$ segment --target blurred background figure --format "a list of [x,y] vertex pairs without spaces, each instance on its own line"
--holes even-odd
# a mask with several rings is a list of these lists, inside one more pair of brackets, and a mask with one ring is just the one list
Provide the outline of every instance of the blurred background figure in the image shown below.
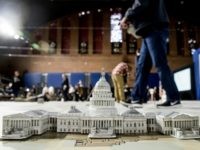
[[68,93],[69,95],[69,84],[68,77],[64,74],[62,74],[62,83],[61,88],[62,96],[64,100],[65,101],[69,100]]
[[70,83],[69,88],[69,92],[68,90],[69,95],[68,96],[69,100],[75,100],[75,89]]
[[12,86],[13,88],[13,83],[9,82],[11,83],[9,83],[4,87],[4,91],[5,95],[15,96],[13,94],[13,90]]
[[35,85],[32,85],[32,88],[29,89],[29,88],[24,89],[24,96],[25,98],[29,98],[36,95],[37,94],[37,90]]
[[76,101],[80,100],[84,100],[84,93],[83,84],[81,80],[78,80],[80,81],[76,84],[78,85],[75,85],[75,97]]
[[14,73],[12,87],[14,96],[17,97],[18,97],[21,86],[22,88],[22,83],[20,74],[18,70],[15,70]]
[[56,98],[55,96],[55,92],[54,87],[50,86],[49,88],[46,83],[45,86],[44,86],[42,91],[42,95],[44,99],[44,101],[49,101],[57,99]]

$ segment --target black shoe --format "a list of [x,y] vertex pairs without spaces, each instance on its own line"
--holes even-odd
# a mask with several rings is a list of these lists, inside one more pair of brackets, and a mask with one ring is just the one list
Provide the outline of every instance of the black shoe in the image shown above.
[[127,97],[125,101],[128,102],[130,102],[134,99],[131,97]]
[[157,106],[171,106],[171,103],[168,101],[165,102],[160,104],[157,104]]
[[174,105],[178,105],[181,104],[180,100],[175,100],[177,101],[172,102],[173,107]]
[[126,107],[128,107],[131,103],[132,102],[126,101],[120,101],[119,103],[125,106]]
[[126,100],[124,101],[121,102],[128,104],[131,104],[131,100]]

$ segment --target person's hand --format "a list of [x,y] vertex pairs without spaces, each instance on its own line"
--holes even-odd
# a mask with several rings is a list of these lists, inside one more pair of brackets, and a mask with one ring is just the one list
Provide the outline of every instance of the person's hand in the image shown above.
[[128,27],[127,21],[126,18],[123,18],[120,22],[120,27],[123,29],[127,29]]

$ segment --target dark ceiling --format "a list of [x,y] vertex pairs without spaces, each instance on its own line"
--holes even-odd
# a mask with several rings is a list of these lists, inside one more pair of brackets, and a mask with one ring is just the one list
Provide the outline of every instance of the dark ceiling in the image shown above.
[[[24,27],[25,26],[30,26],[39,25],[51,20],[55,19],[59,17],[64,16],[71,11],[78,10],[91,9],[115,7],[121,7],[126,9],[131,4],[133,0],[0,0],[0,14],[3,14],[4,11],[7,11],[12,12],[20,18],[22,18]],[[186,20],[194,24],[199,25],[200,25],[200,16],[198,12],[200,5],[198,5],[198,0],[165,0],[168,11],[171,16],[176,16],[181,19]]]

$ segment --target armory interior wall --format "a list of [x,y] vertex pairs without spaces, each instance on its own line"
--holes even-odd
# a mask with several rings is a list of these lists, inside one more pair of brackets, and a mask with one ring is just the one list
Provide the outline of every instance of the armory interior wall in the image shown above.
[[[121,55],[107,56],[91,55],[93,56],[84,56],[80,55],[74,56],[64,56],[60,55],[46,56],[40,56],[42,55],[37,56],[31,55],[33,56],[25,55],[27,56],[19,55],[17,56],[0,56],[0,72],[3,74],[9,74],[11,75],[15,69],[19,70],[21,72],[27,71],[32,72],[44,72],[42,73],[49,72],[100,72],[103,70],[102,69],[107,72],[111,72],[111,71],[116,64],[121,61],[122,57]],[[182,57],[178,56],[174,57],[170,56],[172,57],[168,57],[170,67],[173,70],[186,65],[192,63],[192,61],[191,57]],[[131,65],[133,69],[130,78],[129,84],[132,85],[132,81],[134,80],[135,68],[135,55],[132,55],[128,56],[129,65]],[[152,72],[157,71],[154,69],[152,69]]]

